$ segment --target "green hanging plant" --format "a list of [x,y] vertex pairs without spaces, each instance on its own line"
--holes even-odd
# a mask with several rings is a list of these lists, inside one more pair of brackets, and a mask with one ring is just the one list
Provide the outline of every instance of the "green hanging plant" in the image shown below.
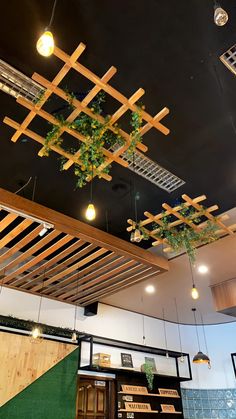
[[152,364],[151,366],[149,362],[148,364],[147,362],[142,365],[142,368],[145,373],[148,385],[149,390],[151,391],[153,390],[154,374]]
[[[89,116],[88,114],[81,112],[79,116],[71,123],[67,122],[62,115],[57,116],[58,124],[52,125],[52,129],[46,135],[44,147],[44,155],[48,156],[52,145],[61,147],[64,151],[76,154],[79,149],[80,154],[79,157],[80,164],[74,164],[74,172],[77,179],[76,186],[83,187],[91,178],[95,173],[100,177],[104,174],[109,174],[111,166],[106,164],[106,158],[103,152],[103,148],[108,150],[117,145],[121,147],[126,143],[122,135],[118,124],[111,125],[109,116],[106,117],[103,123]],[[86,141],[80,143],[78,149],[72,149],[67,147],[60,137],[60,131],[64,126],[77,131],[85,137]],[[142,125],[142,120],[140,111],[132,112],[131,121],[131,125],[133,129],[130,135],[131,141],[127,153],[133,153],[138,143],[142,141],[140,133],[140,129]],[[102,105],[105,101],[105,95],[102,91],[96,97],[91,104],[90,110],[97,115],[101,115],[103,111]],[[74,110],[74,105],[75,95],[67,90],[66,94],[68,98],[69,107]],[[97,169],[104,165],[104,167],[98,174]],[[66,161],[63,156],[61,168]]]
[[217,225],[209,220],[206,222],[205,226],[197,230],[193,228],[202,222],[202,218],[204,215],[204,207],[201,213],[196,216],[197,212],[194,208],[190,208],[182,207],[184,208],[178,212],[184,216],[188,224],[183,224],[178,227],[170,227],[169,225],[173,220],[171,215],[163,217],[161,220],[162,222],[162,226],[158,225],[160,224],[153,223],[153,230],[158,229],[158,232],[154,235],[158,239],[165,239],[166,244],[170,246],[175,252],[183,251],[184,250],[187,254],[191,262],[194,263],[196,259],[196,247],[200,245],[206,244],[214,241],[218,239],[216,232],[218,229]]

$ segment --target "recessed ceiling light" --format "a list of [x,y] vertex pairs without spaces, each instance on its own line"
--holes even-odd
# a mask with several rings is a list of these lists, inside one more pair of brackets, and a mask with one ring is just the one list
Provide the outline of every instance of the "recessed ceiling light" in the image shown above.
[[150,294],[154,293],[155,291],[155,287],[153,285],[149,285],[145,287],[145,291]]
[[199,273],[203,274],[207,273],[209,269],[208,268],[206,265],[199,265],[198,270]]

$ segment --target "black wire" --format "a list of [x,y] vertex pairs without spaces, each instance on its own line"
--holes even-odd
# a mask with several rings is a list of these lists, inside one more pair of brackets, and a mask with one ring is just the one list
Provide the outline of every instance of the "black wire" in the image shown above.
[[30,182],[31,182],[32,178],[32,175],[25,184],[18,189],[15,193],[16,194],[17,194],[27,187]]
[[135,155],[133,151],[133,174],[134,172],[133,179],[133,188],[134,204],[134,216],[136,224],[137,224],[138,220],[137,207],[136,192],[136,188],[135,171]]
[[32,196],[32,201],[36,200],[35,199],[35,193],[37,180],[37,176],[35,176],[34,179],[33,187]]
[[56,3],[57,5],[57,0],[54,0],[54,2],[51,15],[50,21],[48,27],[49,28],[50,28],[53,22],[55,13]]
[[192,309],[194,316],[195,325],[197,337],[199,351],[200,353],[200,344],[198,332],[196,318],[196,309]]
[[177,301],[176,298],[174,298],[175,302],[176,314],[178,327],[178,331],[179,337],[180,345],[181,355],[183,351],[182,348],[182,343],[180,330],[179,317],[177,305]]

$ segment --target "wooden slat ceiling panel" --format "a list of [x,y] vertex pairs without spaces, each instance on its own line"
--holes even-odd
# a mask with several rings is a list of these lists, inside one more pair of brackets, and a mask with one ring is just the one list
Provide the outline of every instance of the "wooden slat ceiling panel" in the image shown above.
[[[0,189],[0,207],[4,205],[3,217],[0,222],[0,246],[1,250],[0,259],[0,275],[2,276],[1,285],[58,300],[72,304],[86,305],[134,284],[168,269],[167,263],[163,258],[157,257],[144,250],[85,224],[26,200],[16,195]],[[44,235],[40,236],[44,222],[53,226]]]

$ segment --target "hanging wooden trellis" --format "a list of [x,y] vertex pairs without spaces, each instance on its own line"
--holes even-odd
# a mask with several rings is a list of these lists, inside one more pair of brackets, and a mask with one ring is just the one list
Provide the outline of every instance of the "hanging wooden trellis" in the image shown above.
[[[154,215],[147,211],[143,212],[146,218],[138,223],[138,227],[151,239],[153,239],[152,246],[164,245],[163,250],[165,252],[171,252],[175,251],[170,246],[166,238],[157,237],[162,227],[170,230],[178,226],[183,225],[187,226],[199,232],[206,226],[207,221],[216,227],[214,233],[218,238],[225,235],[232,235],[236,229],[236,224],[228,226],[223,222],[230,217],[226,214],[214,217],[211,213],[219,209],[218,204],[207,208],[199,203],[206,199],[205,194],[192,199],[187,194],[182,194],[183,204],[172,207],[166,203],[162,204],[164,211],[156,215]],[[130,226],[126,228],[129,233],[136,227],[137,223],[131,219],[126,220]],[[185,216],[180,213],[184,208],[193,208],[194,212],[189,216]],[[163,219],[168,216],[172,216],[171,222],[164,226]],[[191,222],[196,218],[203,218],[204,217],[206,219],[198,224]],[[160,227],[151,230],[151,227],[154,223]]]
[[[53,141],[49,148],[66,159],[62,169],[66,170],[74,164],[81,165],[80,156],[80,145],[88,140],[77,130],[67,126],[59,126],[58,120],[54,116],[43,109],[43,106],[52,94],[53,94],[67,102],[71,101],[67,94],[58,86],[72,68],[95,85],[93,87],[82,101],[73,97],[73,110],[66,120],[69,125],[83,112],[94,120],[104,124],[105,120],[102,116],[95,113],[88,106],[99,92],[103,91],[109,96],[117,101],[122,105],[111,116],[107,129],[116,132],[115,124],[127,111],[140,112],[140,116],[144,122],[143,126],[140,129],[140,135],[143,136],[153,127],[165,135],[169,135],[169,129],[164,126],[160,121],[169,113],[169,109],[165,107],[153,117],[144,110],[139,108],[136,103],[145,93],[143,89],[138,89],[130,98],[126,98],[122,93],[117,90],[108,83],[117,71],[113,66],[100,78],[87,68],[77,61],[85,49],[85,45],[81,42],[71,56],[68,55],[57,47],[54,50],[54,55],[65,63],[52,82],[36,73],[33,74],[32,79],[40,84],[45,90],[39,101],[35,104],[21,97],[17,98],[18,103],[30,111],[22,123],[13,120],[8,117],[4,117],[4,122],[11,127],[16,130],[11,139],[14,143],[23,134],[37,142],[43,146],[39,152],[39,156],[43,156],[44,152],[45,140],[42,136],[30,129],[29,126],[37,115],[52,124],[59,127],[58,138],[64,133],[68,134],[78,141],[78,149],[74,154],[66,151]],[[119,128],[119,132],[125,143],[114,151],[112,151],[103,147],[102,150],[105,160],[94,172],[94,176],[98,175],[107,180],[111,180],[111,176],[107,173],[103,173],[105,167],[115,162],[125,167],[129,165],[121,156],[129,147],[131,142],[130,134]],[[148,148],[139,141],[136,146],[139,151],[146,152]]]

